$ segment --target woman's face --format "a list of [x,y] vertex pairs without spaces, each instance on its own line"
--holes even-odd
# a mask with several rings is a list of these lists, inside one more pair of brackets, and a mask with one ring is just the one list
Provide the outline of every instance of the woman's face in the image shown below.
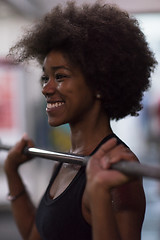
[[43,68],[44,73],[42,77],[42,92],[46,98],[47,104],[46,111],[48,115],[48,121],[51,126],[58,126],[67,123],[74,124],[85,119],[87,115],[91,112],[96,100],[94,95],[86,83],[84,77],[79,68],[73,67],[60,51],[51,51],[46,57],[44,61]]

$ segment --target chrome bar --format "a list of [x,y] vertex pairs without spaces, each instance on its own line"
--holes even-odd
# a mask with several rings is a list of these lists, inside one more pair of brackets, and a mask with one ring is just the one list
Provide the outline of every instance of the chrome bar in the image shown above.
[[[57,152],[46,150],[41,149],[33,147],[29,148],[25,147],[27,148],[24,148],[24,154],[29,155],[33,157],[38,157],[51,160],[60,162],[64,163],[78,164],[76,165],[86,166],[88,161],[90,157],[88,156],[81,156],[73,154],[58,152]],[[150,166],[145,164],[141,164],[137,162],[133,162],[123,161],[123,160],[117,163],[113,164],[112,163],[111,169],[113,169],[121,172],[129,176],[138,177],[145,177],[157,179],[160,179],[160,167],[158,166]],[[10,151],[9,150],[13,147],[0,143],[0,150]]]

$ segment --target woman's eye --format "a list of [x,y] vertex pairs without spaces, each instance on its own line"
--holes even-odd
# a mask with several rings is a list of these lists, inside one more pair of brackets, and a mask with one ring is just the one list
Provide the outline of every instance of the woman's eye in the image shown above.
[[44,75],[41,77],[41,83],[43,87],[49,80],[49,77],[48,77]]
[[68,77],[64,74],[56,74],[55,77],[56,81],[60,82],[60,81],[64,80],[64,78]]

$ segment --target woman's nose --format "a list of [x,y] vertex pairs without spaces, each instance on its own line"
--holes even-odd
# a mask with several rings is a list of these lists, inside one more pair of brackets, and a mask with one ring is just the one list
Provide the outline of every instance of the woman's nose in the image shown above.
[[44,96],[49,95],[51,95],[55,93],[56,89],[56,84],[54,80],[54,78],[53,80],[52,78],[47,81],[47,82],[42,85],[42,93]]

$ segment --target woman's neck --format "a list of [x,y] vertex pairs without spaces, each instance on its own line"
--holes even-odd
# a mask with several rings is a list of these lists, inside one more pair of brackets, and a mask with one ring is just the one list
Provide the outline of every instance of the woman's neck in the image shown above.
[[110,126],[110,122],[106,116],[101,117],[96,119],[92,119],[91,121],[85,121],[85,124],[81,123],[74,125],[70,125],[71,131],[71,146],[72,146],[70,151],[75,154],[84,155],[89,155],[96,147],[104,137],[113,133],[113,132]]

